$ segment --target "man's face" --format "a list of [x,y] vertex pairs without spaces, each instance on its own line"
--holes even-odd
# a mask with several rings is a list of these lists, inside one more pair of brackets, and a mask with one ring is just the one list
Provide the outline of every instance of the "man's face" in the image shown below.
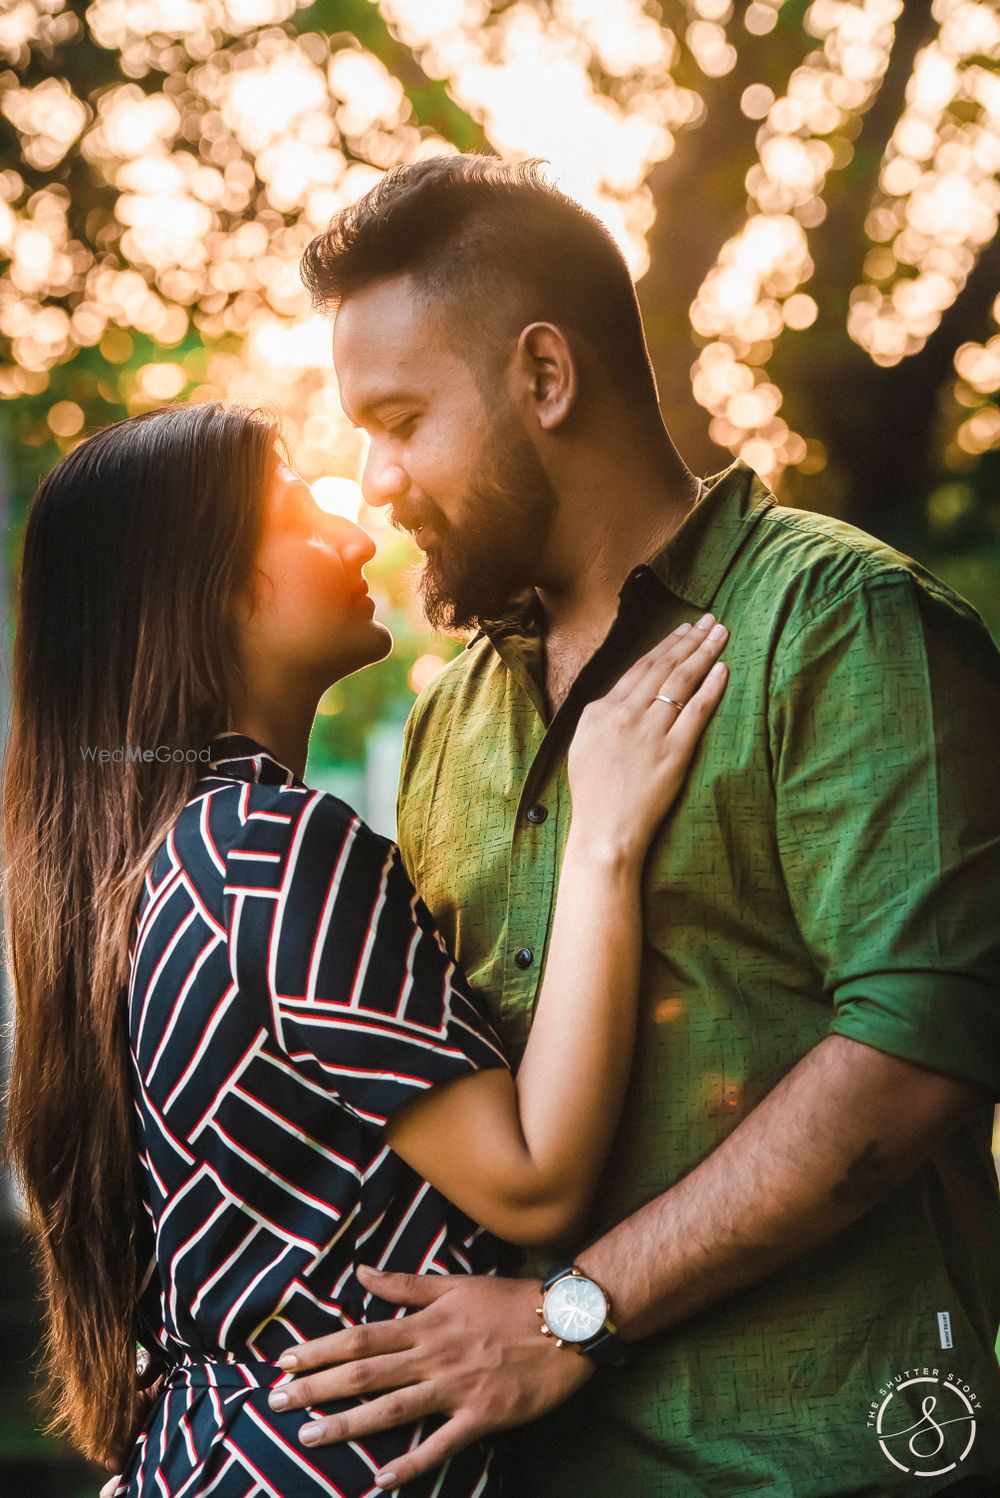
[[411,532],[427,558],[419,589],[427,618],[437,627],[463,628],[502,613],[511,600],[530,586],[555,512],[556,494],[509,398],[499,381],[495,402],[486,404],[468,363],[454,351],[440,327],[444,313],[421,302],[407,276],[381,281],[343,301],[334,328],[334,357],[343,408],[351,421],[367,430],[371,443],[362,483],[367,503],[391,508],[392,523]]

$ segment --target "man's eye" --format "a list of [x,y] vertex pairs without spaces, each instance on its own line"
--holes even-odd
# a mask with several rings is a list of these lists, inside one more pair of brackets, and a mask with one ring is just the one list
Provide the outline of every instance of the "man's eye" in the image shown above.
[[390,429],[392,435],[405,438],[411,435],[417,420],[417,416],[415,413],[404,417],[393,424]]

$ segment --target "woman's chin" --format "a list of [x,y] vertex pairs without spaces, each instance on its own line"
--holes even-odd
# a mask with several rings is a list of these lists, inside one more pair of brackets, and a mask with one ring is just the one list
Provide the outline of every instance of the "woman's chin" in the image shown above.
[[394,647],[394,639],[388,627],[380,621],[374,618],[371,622],[371,628],[373,636],[371,663],[384,659],[390,655]]
[[332,664],[333,672],[331,683],[387,658],[394,647],[394,640],[387,626],[374,618],[365,622],[361,629],[352,629],[350,643],[346,651]]
[[377,644],[370,662],[385,661],[386,656],[392,655],[392,648],[396,644],[388,625],[384,625],[374,618],[372,622],[377,636]]

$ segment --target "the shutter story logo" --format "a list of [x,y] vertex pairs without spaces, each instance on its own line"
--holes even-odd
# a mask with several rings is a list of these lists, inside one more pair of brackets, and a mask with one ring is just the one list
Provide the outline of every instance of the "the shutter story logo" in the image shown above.
[[979,1398],[964,1379],[953,1372],[930,1367],[903,1370],[880,1387],[869,1411],[868,1428],[874,1431],[883,1455],[900,1471],[921,1478],[937,1477],[955,1470],[968,1456],[976,1439],[977,1417],[981,1410]]

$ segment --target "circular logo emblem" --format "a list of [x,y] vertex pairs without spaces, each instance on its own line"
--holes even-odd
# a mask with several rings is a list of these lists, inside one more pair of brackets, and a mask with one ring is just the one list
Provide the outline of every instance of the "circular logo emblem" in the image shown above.
[[976,1437],[979,1400],[970,1387],[954,1373],[941,1374],[936,1368],[903,1373],[879,1390],[880,1401],[873,1402],[869,1427],[873,1425],[883,1456],[902,1472],[924,1478],[935,1477],[952,1471],[968,1456]]

